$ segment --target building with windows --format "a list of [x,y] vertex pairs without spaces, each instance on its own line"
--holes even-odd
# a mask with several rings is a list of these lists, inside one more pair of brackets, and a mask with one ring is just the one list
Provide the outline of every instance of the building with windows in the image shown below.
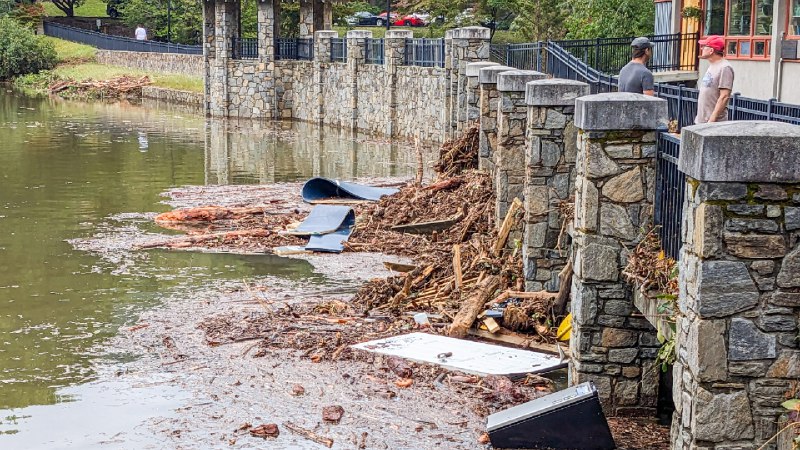
[[[724,36],[726,43],[725,55],[736,71],[734,91],[746,96],[758,98],[776,98],[782,102],[800,103],[800,35],[800,0],[656,0],[656,33],[692,33],[699,32],[700,37],[711,35]],[[705,72],[707,64],[701,60],[699,68],[700,76]]]

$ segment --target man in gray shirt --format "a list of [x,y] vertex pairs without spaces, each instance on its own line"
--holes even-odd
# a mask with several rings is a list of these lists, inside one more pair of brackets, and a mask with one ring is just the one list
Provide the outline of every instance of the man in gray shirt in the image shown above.
[[647,37],[638,37],[631,42],[632,52],[632,60],[623,67],[620,72],[618,78],[618,92],[630,92],[654,96],[654,80],[651,71],[647,69],[646,65],[652,55],[652,44]]

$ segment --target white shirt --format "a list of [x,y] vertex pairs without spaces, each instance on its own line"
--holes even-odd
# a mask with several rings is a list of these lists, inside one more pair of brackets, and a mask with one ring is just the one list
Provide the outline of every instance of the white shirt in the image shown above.
[[146,30],[142,27],[137,27],[135,31],[135,38],[138,40],[146,40],[147,38]]

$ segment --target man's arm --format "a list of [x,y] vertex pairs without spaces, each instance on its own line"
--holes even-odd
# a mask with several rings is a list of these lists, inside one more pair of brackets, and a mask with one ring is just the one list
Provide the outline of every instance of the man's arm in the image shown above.
[[653,96],[655,95],[654,86],[654,78],[652,72],[648,71],[642,76],[642,86],[644,95]]
[[727,106],[731,93],[731,89],[720,89],[720,95],[717,101],[714,109],[712,113],[709,118],[708,122],[716,122],[721,113],[724,111]]

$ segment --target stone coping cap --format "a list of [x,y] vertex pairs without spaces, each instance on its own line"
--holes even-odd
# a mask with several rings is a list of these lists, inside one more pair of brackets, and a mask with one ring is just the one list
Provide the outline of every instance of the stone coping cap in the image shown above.
[[575,127],[588,131],[637,130],[654,130],[667,125],[668,120],[667,105],[666,100],[641,94],[616,92],[591,95],[577,98],[575,104]]
[[562,79],[555,78],[553,79],[543,79],[528,82],[526,86],[526,103],[531,106],[574,106],[576,98],[589,95],[591,87],[586,83],[574,80]]
[[497,79],[497,90],[503,92],[526,92],[526,84],[531,81],[543,79],[547,76],[539,71],[525,70],[513,70],[504,72],[498,74]]
[[338,38],[339,36],[339,32],[334,30],[319,30],[321,31],[316,31],[314,34],[317,39],[323,39]]
[[800,126],[774,121],[731,121],[696,125],[682,128],[681,147],[678,168],[685,174],[699,181],[716,182],[800,182]]
[[477,26],[469,26],[467,27],[457,28],[452,31],[451,37],[454,39],[482,39],[489,40],[491,36],[491,31],[489,28]]
[[489,83],[493,84],[497,83],[497,75],[503,72],[516,70],[517,69],[507,66],[499,65],[495,66],[492,66],[479,69],[479,83]]
[[402,38],[404,39],[413,38],[413,31],[409,30],[390,30],[385,33],[385,39],[397,39]]
[[372,38],[373,34],[372,31],[368,30],[349,30],[351,31],[347,31],[346,36],[348,38]]
[[495,66],[499,66],[499,63],[486,61],[480,62],[474,62],[466,64],[466,77],[478,77],[480,69],[487,67]]

